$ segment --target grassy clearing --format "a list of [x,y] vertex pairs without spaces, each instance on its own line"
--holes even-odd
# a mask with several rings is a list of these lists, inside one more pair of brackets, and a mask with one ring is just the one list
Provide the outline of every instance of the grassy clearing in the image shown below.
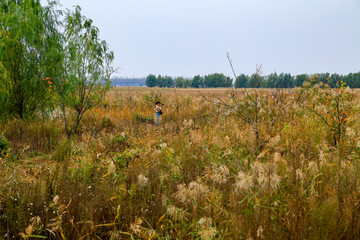
[[[329,123],[333,120],[328,114],[336,115],[333,109],[320,100],[326,91],[315,87],[306,92],[301,89],[281,90],[249,90],[249,97],[239,90],[234,93],[226,89],[155,89],[126,87],[110,90],[104,103],[86,114],[76,137],[68,140],[64,132],[61,119],[54,114],[48,119],[40,119],[29,122],[10,120],[3,123],[0,130],[8,140],[10,149],[5,152],[0,160],[0,238],[8,239],[25,238],[32,239],[44,237],[51,239],[357,239],[360,233],[359,157],[360,153],[359,120],[359,97],[341,100],[343,109],[340,131],[325,124],[321,116],[325,116]],[[153,124],[155,100],[165,103],[161,126],[157,127]],[[233,109],[238,109],[253,121],[247,122]],[[336,97],[335,93],[327,92],[326,98],[332,99]],[[334,117],[334,126],[339,123]]]

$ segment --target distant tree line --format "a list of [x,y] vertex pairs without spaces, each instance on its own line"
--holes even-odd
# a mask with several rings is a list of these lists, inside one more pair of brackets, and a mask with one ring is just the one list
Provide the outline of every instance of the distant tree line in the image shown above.
[[151,74],[146,77],[146,86],[150,87],[185,88],[225,88],[229,87],[242,88],[252,88],[256,87],[267,88],[290,88],[302,86],[303,82],[310,81],[310,76],[317,75],[317,78],[312,78],[312,81],[316,81],[313,83],[328,83],[331,87],[335,87],[338,83],[342,81],[352,88],[360,88],[360,72],[356,73],[350,73],[345,75],[325,73],[313,74],[306,74],[292,75],[289,73],[279,73],[281,74],[274,73],[264,76],[257,74],[252,74],[251,76],[244,74],[240,74],[234,82],[232,78],[220,73],[216,73],[203,76],[198,75],[193,77],[192,79],[180,77],[173,78],[169,76],[162,76],[160,75],[156,76]]
[[113,77],[111,80],[111,84],[115,86],[144,86],[146,85],[146,81],[145,77],[141,78],[135,78]]
[[360,72],[356,73],[350,73],[346,75],[334,74],[327,73],[309,74],[301,74],[293,76],[289,73],[282,73],[278,74],[276,73],[272,73],[266,76],[262,76],[254,74],[250,76],[243,74],[238,76],[235,82],[235,88],[250,88],[254,87],[271,88],[290,88],[302,86],[305,81],[310,81],[310,76],[314,75],[318,76],[315,78],[311,78],[314,84],[323,82],[328,84],[332,87],[337,86],[339,82],[343,81],[351,88],[360,88]]
[[195,76],[191,79],[180,77],[173,78],[169,76],[162,76],[160,75],[156,76],[152,74],[148,75],[146,79],[146,85],[149,87],[166,87],[173,88],[171,87],[182,88],[210,88],[229,87],[233,87],[233,81],[231,78],[220,73],[216,73],[203,76],[199,75]]

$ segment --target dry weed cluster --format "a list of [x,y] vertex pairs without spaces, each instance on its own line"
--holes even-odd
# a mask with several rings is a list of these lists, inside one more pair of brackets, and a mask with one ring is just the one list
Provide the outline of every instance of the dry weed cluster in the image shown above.
[[[34,239],[38,238],[57,239],[360,239],[360,202],[359,181],[360,168],[359,101],[344,85],[335,90],[317,85],[299,89],[283,90],[212,90],[125,88],[116,88],[109,92],[104,103],[85,115],[78,135],[68,140],[63,130],[61,119],[55,113],[49,118],[41,118],[30,121],[8,120],[2,124],[0,130],[9,141],[9,148],[0,159],[0,239]],[[154,104],[157,100],[164,102],[161,126],[154,126]]]

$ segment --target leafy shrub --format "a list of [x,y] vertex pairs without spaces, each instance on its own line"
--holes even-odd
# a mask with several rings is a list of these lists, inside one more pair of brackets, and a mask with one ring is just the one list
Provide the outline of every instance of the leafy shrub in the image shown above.
[[129,140],[129,136],[124,133],[120,133],[122,134],[117,134],[107,142],[106,147],[107,152],[118,152],[123,151],[130,146]]
[[154,120],[150,117],[145,116],[141,115],[137,114],[139,115],[135,115],[134,119],[136,122],[143,123],[150,123],[154,124]]
[[114,162],[116,166],[120,169],[122,169],[127,168],[131,160],[132,160],[139,157],[139,152],[142,150],[138,149],[133,149],[129,150],[125,150],[124,152],[120,153],[115,157]]
[[344,81],[338,82],[332,88],[330,85],[329,75],[326,79],[327,82],[320,82],[318,85],[319,77],[318,75],[313,75],[308,82],[305,82],[303,87],[300,92],[298,101],[302,103],[303,107],[317,117],[320,125],[324,126],[327,130],[327,133],[330,138],[330,143],[337,146],[343,138],[346,132],[346,128],[351,125],[354,119],[353,114],[353,102],[355,95],[346,85]]
[[0,136],[0,156],[4,156],[6,151],[8,150],[9,143],[7,139],[4,135],[4,133],[1,133]]

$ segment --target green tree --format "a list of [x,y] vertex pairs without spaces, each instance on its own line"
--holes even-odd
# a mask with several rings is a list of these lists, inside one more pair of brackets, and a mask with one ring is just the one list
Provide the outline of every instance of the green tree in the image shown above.
[[292,78],[291,74],[287,73],[281,73],[278,77],[277,81],[275,85],[275,87],[280,88],[289,88],[293,86],[293,81],[294,83],[293,76]]
[[146,79],[146,86],[149,87],[155,87],[156,85],[157,79],[156,81],[156,76],[152,74],[151,74],[147,76]]
[[164,87],[165,85],[163,77],[160,75],[158,75],[156,79],[156,86],[159,87]]
[[353,73],[352,86],[354,88],[360,88],[360,72],[356,73]]
[[184,88],[190,88],[192,85],[192,80],[190,79],[184,79]]
[[264,80],[264,77],[262,75],[262,65],[257,65],[256,67],[256,71],[255,73],[251,75],[249,82],[249,87],[252,88],[260,88]]
[[261,87],[262,82],[263,84],[264,77],[258,74],[255,73],[251,75],[249,82],[249,87],[252,88],[257,88]]
[[205,76],[204,82],[205,86],[209,88],[228,87],[232,87],[232,82],[231,78],[219,73],[216,73]]
[[199,88],[203,86],[202,85],[203,80],[201,76],[199,75],[195,76],[194,76],[191,83],[191,87],[195,88]]
[[240,75],[236,77],[235,86],[235,88],[244,88],[248,87],[249,78],[250,77],[244,74],[240,74]]
[[177,77],[175,80],[175,84],[176,88],[184,88],[184,80],[186,80],[182,77]]
[[338,84],[345,80],[344,82],[346,82],[347,86],[352,87],[354,87],[353,79],[349,80],[351,81],[346,81],[343,76],[335,73],[330,75],[325,79],[324,83],[330,84],[328,85],[334,88],[338,86]]
[[298,74],[300,75],[296,75],[295,80],[295,81],[294,85],[298,87],[301,87],[302,86],[304,82],[309,81],[309,76],[306,74]]
[[0,90],[1,88],[0,95],[0,99],[6,101],[7,96],[9,93],[11,85],[7,74],[7,71],[1,61],[0,63],[0,80],[1,78],[0,85]]
[[352,86],[354,88],[360,88],[360,72],[356,73],[353,73]]
[[5,68],[1,62],[0,63],[0,115],[2,116],[3,120],[5,119],[7,112],[8,102],[11,90],[11,83],[8,78],[6,69]]
[[173,77],[167,76],[165,76],[163,77],[164,87],[166,87],[170,88],[174,86],[174,82],[172,78]]
[[51,49],[49,49],[47,44],[52,36],[52,28],[54,19],[51,15],[54,11],[50,11],[57,2],[53,2],[47,9],[43,8],[38,0],[8,1],[4,0],[0,2],[0,61],[2,65],[1,69],[2,75],[6,72],[8,83],[6,88],[7,94],[1,93],[2,98],[7,98],[7,100],[2,99],[2,101],[8,103],[1,108],[2,114],[5,110],[11,114],[16,115],[21,118],[25,118],[33,116],[38,110],[47,111],[51,105],[51,92],[48,82],[43,80],[46,76],[44,70],[46,65],[46,61],[52,56]]
[[325,83],[329,80],[326,80],[330,77],[330,73],[326,72],[327,73],[323,73],[317,74],[319,78],[319,82],[321,82]]
[[[84,114],[92,107],[100,103],[109,89],[111,82],[110,78],[114,70],[111,65],[114,57],[113,52],[109,51],[107,42],[99,40],[99,29],[92,24],[92,20],[88,19],[81,14],[81,9],[78,5],[73,12],[68,10],[65,19],[65,30],[64,34],[65,38],[63,65],[65,76],[58,75],[54,82],[61,102],[67,136],[69,137],[77,132],[81,120]],[[66,107],[75,111],[75,122],[70,126],[67,125],[67,120]]]
[[277,73],[275,72],[270,74],[266,77],[266,81],[264,83],[264,87],[273,88],[277,87],[276,84],[277,84],[279,80],[278,79],[279,77]]

